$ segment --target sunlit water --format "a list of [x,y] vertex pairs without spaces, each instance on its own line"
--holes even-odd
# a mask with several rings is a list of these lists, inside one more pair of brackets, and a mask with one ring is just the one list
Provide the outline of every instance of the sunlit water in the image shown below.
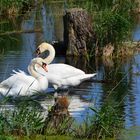
[[[91,62],[87,64],[86,60],[76,60],[72,58],[66,58],[62,56],[56,57],[53,63],[67,63],[83,70],[88,73],[92,73],[97,72],[97,75],[94,79],[98,80],[99,82],[87,81],[76,87],[72,88],[65,92],[59,92],[59,94],[68,94],[68,98],[70,102],[69,109],[70,114],[79,122],[83,121],[87,115],[94,113],[88,108],[90,107],[101,108],[106,99],[109,99],[110,103],[121,105],[120,113],[124,118],[124,124],[125,128],[138,131],[140,126],[140,63],[140,54],[138,53],[133,57],[121,60],[111,60],[109,59],[101,61],[99,60],[91,60]],[[0,38],[0,48],[3,53],[0,58],[0,82],[7,78],[11,75],[13,69],[17,70],[20,69],[27,72],[27,67],[30,61],[34,57],[33,53],[37,45],[44,41],[50,42],[54,40],[63,41],[63,22],[62,18],[63,10],[63,4],[51,5],[45,4],[41,6],[41,10],[35,9],[26,17],[24,17],[19,21],[17,23],[13,23],[13,21],[7,22],[0,25],[1,30],[15,30],[15,28],[19,29],[20,27],[24,30],[36,29],[41,27],[43,29],[43,33],[23,33],[18,35],[6,36]],[[54,102],[53,99],[44,98],[48,96],[42,95],[37,95],[40,102],[43,108],[47,110],[49,105],[53,105]],[[140,24],[138,24],[134,30],[133,37],[134,40],[140,40]],[[140,139],[140,134],[137,133],[133,136],[128,137],[134,139]],[[50,86],[46,94],[53,94],[54,89]],[[126,134],[122,139],[127,139]],[[18,23],[17,27],[13,26]],[[104,80],[106,82],[100,82]]]

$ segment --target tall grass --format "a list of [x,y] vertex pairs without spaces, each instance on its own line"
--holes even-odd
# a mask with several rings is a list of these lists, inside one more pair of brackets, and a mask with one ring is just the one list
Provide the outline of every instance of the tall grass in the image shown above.
[[2,109],[2,111],[0,113],[0,134],[3,135],[14,135],[23,136],[21,135],[29,136],[40,132],[44,125],[44,119],[41,113],[41,110],[37,107],[39,106],[33,106],[33,102],[29,101],[23,101],[25,102],[20,102],[16,107],[9,109]]
[[92,121],[92,125],[94,125],[90,128],[92,128],[89,132],[92,137],[100,139],[103,139],[107,137],[116,138],[119,134],[122,127],[123,129],[123,118],[119,113],[118,107],[113,107],[110,105],[106,105],[106,104],[99,110],[97,110],[93,108],[90,109],[92,110],[96,113],[95,116],[95,117]]
[[135,9],[136,8],[138,4],[137,3],[135,0],[91,0],[83,1],[78,0],[74,1],[71,1],[68,3],[69,7],[82,7],[85,9],[87,9],[92,17],[93,21],[93,29],[95,33],[96,37],[96,43],[95,41],[96,46],[101,47],[103,47],[110,43],[113,45],[115,45],[121,43],[125,40],[127,39],[134,24],[134,16],[133,16],[131,11]]
[[110,105],[105,104],[105,105],[102,106],[101,109],[96,109],[92,107],[90,109],[96,114],[91,117],[87,116],[89,117],[81,124],[74,128],[75,135],[74,136],[82,139],[83,138],[101,139],[112,138],[116,139],[118,136],[120,132],[120,131],[123,127],[123,117],[119,115],[119,112],[118,107],[113,107]]
[[[0,138],[5,139],[13,139],[17,137],[23,137],[34,138],[39,136],[42,138],[44,138],[48,136],[60,135],[65,136],[69,136],[70,138],[77,139],[87,139],[85,138],[91,139],[95,139],[116,138],[116,135],[117,136],[123,126],[122,121],[123,123],[123,118],[119,115],[117,107],[113,107],[110,105],[106,105],[106,104],[101,107],[101,109],[96,109],[92,107],[90,109],[94,112],[92,116],[87,116],[86,120],[80,124],[76,123],[71,117],[66,117],[61,121],[57,121],[58,118],[56,118],[57,124],[55,127],[54,120],[53,118],[51,123],[51,118],[46,117],[46,120],[42,114],[42,111],[38,103],[33,100],[28,99],[28,101],[26,97],[26,100],[19,100],[21,101],[15,100],[16,104],[15,108],[9,109],[1,110],[0,115]],[[10,98],[5,98],[6,99],[2,102],[3,106],[8,101],[10,101]]]
[[19,12],[23,7],[28,5],[32,3],[31,2],[30,0],[1,0],[0,3],[0,15],[14,15],[19,13]]
[[119,13],[112,11],[108,9],[105,10],[100,12],[95,16],[94,20],[96,21],[93,23],[95,34],[96,32],[96,36],[97,42],[95,43],[99,45],[97,46],[103,47],[108,44],[111,43],[112,45],[116,45],[122,42],[129,37],[128,36],[130,30],[132,26],[132,25],[127,16],[123,15],[122,15]]

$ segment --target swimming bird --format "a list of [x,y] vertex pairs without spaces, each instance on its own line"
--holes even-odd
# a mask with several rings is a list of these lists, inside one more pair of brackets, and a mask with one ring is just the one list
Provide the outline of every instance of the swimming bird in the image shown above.
[[87,74],[83,71],[79,69],[69,65],[60,63],[52,64],[50,64],[53,60],[55,57],[55,51],[52,45],[48,43],[44,42],[43,43],[39,45],[36,51],[37,54],[40,58],[40,55],[44,53],[46,51],[50,52],[49,53],[48,57],[44,58],[44,61],[48,64],[47,69],[48,67],[48,72],[46,74],[42,73],[47,76],[48,82],[52,84],[55,89],[62,88],[67,88],[71,86],[76,86],[80,84],[80,83],[93,77],[97,74],[95,73],[91,74]]
[[19,70],[18,72],[14,71],[13,71],[14,73],[7,79],[0,83],[0,92],[2,95],[9,96],[26,95],[30,95],[34,93],[35,92],[45,92],[47,90],[48,86],[48,82],[47,77],[40,73],[42,72],[39,71],[43,71],[47,72],[47,66],[45,62],[42,58],[35,58],[33,59],[32,59],[28,67],[28,71],[29,70],[31,75],[26,74],[24,71]]

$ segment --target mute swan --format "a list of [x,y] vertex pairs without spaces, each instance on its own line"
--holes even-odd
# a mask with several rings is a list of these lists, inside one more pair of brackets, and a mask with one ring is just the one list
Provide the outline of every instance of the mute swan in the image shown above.
[[21,95],[29,95],[34,94],[32,93],[36,91],[41,92],[45,92],[48,87],[48,82],[47,77],[46,77],[40,73],[40,70],[45,71],[47,71],[46,64],[42,58],[34,58],[29,65],[28,68],[30,71],[31,76],[26,74],[25,72],[21,71],[18,72],[14,71],[14,74],[7,79],[0,83],[0,93],[3,95],[10,95],[14,96]]
[[65,64],[50,64],[53,60],[55,56],[55,51],[52,45],[49,44],[45,42],[38,46],[38,47],[36,51],[37,55],[39,55],[47,51],[49,52],[49,56],[44,59],[44,61],[48,64],[49,64],[47,68],[48,68],[48,72],[46,74],[48,81],[48,82],[52,84],[55,89],[60,88],[66,88],[70,86],[76,86],[80,84],[80,83],[93,77],[97,74],[96,73],[92,74],[85,74],[85,72],[72,66]]

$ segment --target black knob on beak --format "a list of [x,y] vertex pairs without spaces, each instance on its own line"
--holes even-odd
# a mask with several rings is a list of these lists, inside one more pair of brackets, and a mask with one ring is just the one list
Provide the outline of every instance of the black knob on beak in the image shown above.
[[40,55],[41,53],[39,48],[37,48],[35,52],[37,55]]

